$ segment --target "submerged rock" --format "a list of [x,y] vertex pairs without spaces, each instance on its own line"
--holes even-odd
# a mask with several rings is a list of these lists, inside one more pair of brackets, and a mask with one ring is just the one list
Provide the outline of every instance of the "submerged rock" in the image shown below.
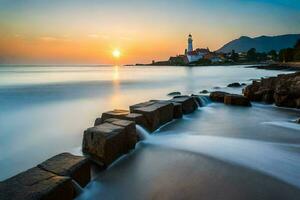
[[237,82],[233,82],[235,83],[228,84],[227,87],[241,87],[241,84]]
[[38,167],[45,170],[61,176],[65,176],[70,177],[76,181],[81,187],[84,187],[90,180],[91,175],[90,174],[90,163],[88,159],[84,157],[80,156],[76,156],[69,153],[61,153],[49,159],[38,165]]
[[84,131],[82,150],[86,155],[90,156],[91,159],[101,166],[102,165],[107,166],[128,151],[127,146],[126,135],[124,127],[105,122],[105,123],[99,125],[88,129]]
[[224,98],[224,104],[230,105],[245,106],[251,106],[251,104],[248,98],[242,95],[232,94],[226,94]]
[[39,199],[54,200],[71,200],[75,196],[75,192],[73,187],[71,178],[57,175],[39,168],[40,167],[34,167],[2,182],[0,182],[0,200],[20,200],[18,199],[26,200],[35,200]]
[[203,90],[198,93],[206,94],[210,92],[207,90]]
[[262,101],[268,103],[274,103],[278,106],[287,107],[300,108],[300,72],[291,74],[279,75],[276,77],[263,78],[259,81],[253,81],[252,84],[247,86],[243,91],[244,96],[248,97],[251,101]]
[[168,96],[172,96],[181,95],[181,92],[172,92],[168,94]]
[[230,93],[219,91],[214,91],[216,92],[211,92],[210,95],[210,99],[213,101],[218,102],[222,102],[223,104],[224,100],[225,95],[229,94]]

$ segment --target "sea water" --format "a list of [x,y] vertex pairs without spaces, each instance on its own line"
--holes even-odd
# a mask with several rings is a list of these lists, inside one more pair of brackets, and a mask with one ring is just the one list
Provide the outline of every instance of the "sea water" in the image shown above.
[[[300,115],[298,110],[278,108],[274,106],[255,103],[251,108],[242,108],[207,102],[206,106],[201,108],[191,115],[187,115],[182,119],[174,121],[161,128],[149,137],[144,134],[145,139],[137,145],[137,149],[121,159],[87,186],[79,198],[92,199],[98,194],[110,199],[143,199],[159,197],[169,198],[186,194],[192,198],[204,193],[196,187],[202,184],[218,185],[215,181],[222,181],[226,180],[230,183],[227,189],[231,189],[230,184],[239,185],[245,178],[249,185],[265,182],[271,182],[269,190],[284,189],[290,194],[296,191],[292,188],[300,188],[300,131],[298,126],[292,122]],[[43,66],[1,65],[0,73],[0,181],[29,168],[58,153],[69,152],[80,154],[82,134],[85,129],[93,125],[95,118],[100,116],[102,112],[114,109],[126,109],[132,104],[152,99],[168,99],[168,92],[178,91],[184,94],[197,94],[202,90],[221,90],[236,93],[241,93],[242,88],[226,88],[227,84],[234,82],[251,83],[252,79],[291,72],[259,70],[242,66],[217,66],[197,67],[151,66],[131,67],[90,65],[74,66]],[[215,198],[217,194],[212,192],[204,195]],[[256,194],[255,187],[247,192]],[[175,191],[185,190],[178,195]]]

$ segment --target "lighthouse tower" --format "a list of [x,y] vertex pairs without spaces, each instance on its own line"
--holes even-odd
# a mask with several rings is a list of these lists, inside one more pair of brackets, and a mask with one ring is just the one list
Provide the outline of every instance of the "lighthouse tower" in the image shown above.
[[188,39],[188,45],[187,52],[189,52],[193,51],[193,41],[192,36],[193,35],[189,34]]

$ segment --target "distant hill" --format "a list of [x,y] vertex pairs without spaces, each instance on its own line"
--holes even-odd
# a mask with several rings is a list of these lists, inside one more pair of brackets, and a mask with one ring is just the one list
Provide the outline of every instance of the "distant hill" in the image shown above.
[[286,34],[288,35],[272,36],[263,36],[252,38],[245,36],[243,36],[228,43],[218,50],[216,51],[218,52],[222,52],[226,53],[230,52],[234,50],[237,52],[245,52],[249,50],[250,48],[254,48],[259,52],[269,52],[270,50],[274,50],[279,51],[279,50],[284,48],[293,47],[298,39],[300,39],[300,34]]

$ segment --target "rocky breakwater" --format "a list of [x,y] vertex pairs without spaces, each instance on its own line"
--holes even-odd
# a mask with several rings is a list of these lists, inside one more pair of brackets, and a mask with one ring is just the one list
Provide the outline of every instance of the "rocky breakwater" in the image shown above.
[[130,106],[130,110],[115,110],[103,113],[101,117],[96,119],[93,127],[86,129],[83,135],[82,150],[85,156],[76,156],[69,153],[61,153],[43,162],[38,165],[4,181],[0,182],[0,200],[13,200],[17,199],[32,200],[42,199],[49,200],[70,200],[75,198],[80,192],[82,187],[86,186],[90,182],[91,176],[91,164],[92,162],[104,169],[120,157],[133,149],[140,138],[136,130],[136,124],[142,126],[152,132],[161,126],[175,119],[181,118],[183,114],[188,114],[196,110],[198,106],[197,102],[199,97],[195,96],[177,96],[169,100],[153,100],[137,104]]
[[74,198],[78,195],[78,185],[84,187],[90,180],[90,162],[86,158],[79,156],[75,156],[68,153],[63,153],[53,157],[38,165],[0,183],[0,200],[15,200],[19,199],[28,200],[44,199],[51,200],[70,200]]
[[262,78],[258,81],[253,81],[251,85],[247,86],[243,91],[244,96],[248,98],[252,101],[259,101],[267,103],[275,103],[275,105],[283,107],[300,108],[300,72],[296,72],[296,73],[280,75],[276,77]]
[[135,147],[135,145],[140,138],[136,130],[136,123],[151,132],[156,130],[161,126],[175,119],[181,118],[183,114],[191,113],[197,109],[197,104],[196,97],[186,96],[177,96],[169,100],[152,100],[136,104],[129,107],[129,110],[114,110],[103,113],[101,117],[95,120],[95,126],[87,129],[84,133],[83,139],[82,150],[86,156],[87,156],[96,163],[104,167],[108,166],[117,159]]

